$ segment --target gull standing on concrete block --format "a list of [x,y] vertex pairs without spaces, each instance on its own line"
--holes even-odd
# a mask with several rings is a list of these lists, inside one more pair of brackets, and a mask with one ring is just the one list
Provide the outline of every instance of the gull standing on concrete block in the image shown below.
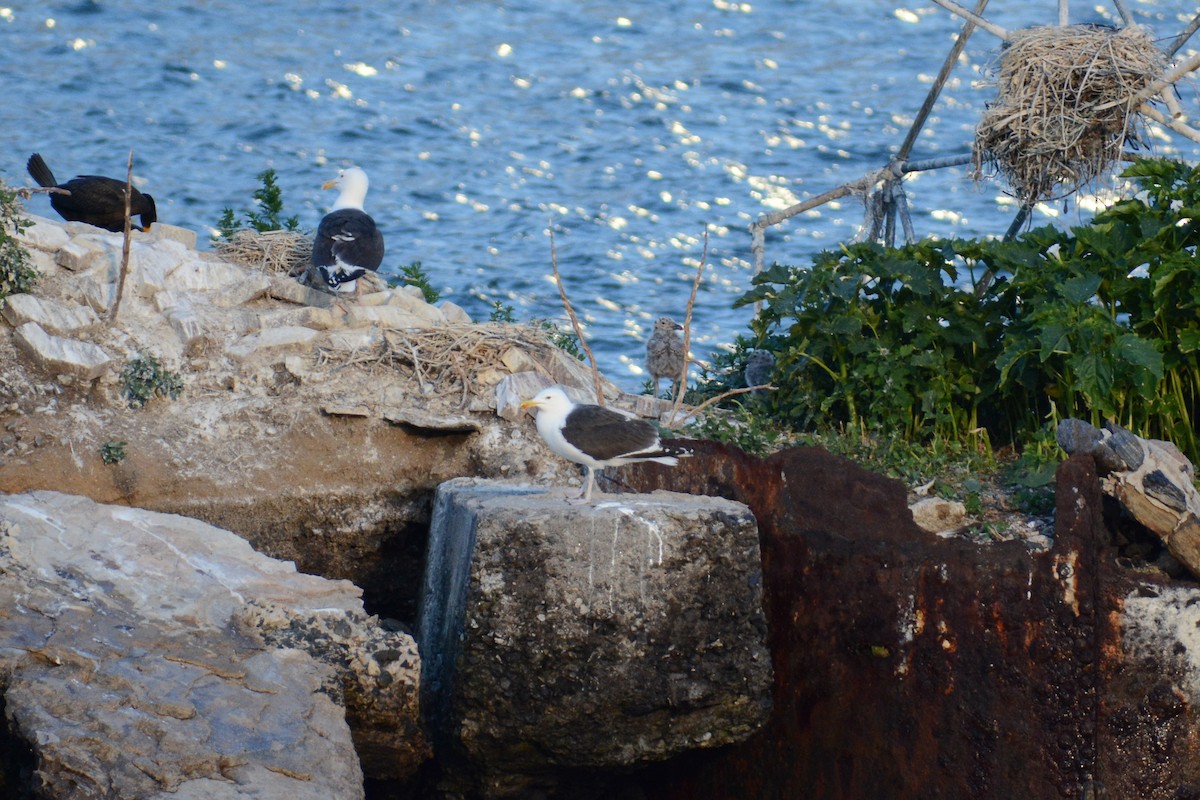
[[660,379],[666,377],[671,381],[674,395],[678,391],[677,384],[683,371],[686,357],[683,340],[680,332],[684,328],[671,318],[663,316],[656,320],[652,334],[646,344],[646,368],[654,382],[654,396],[658,398]]
[[384,239],[373,218],[362,210],[369,185],[366,172],[357,166],[339,170],[338,178],[324,183],[322,189],[336,188],[340,191],[331,211],[320,222],[313,246],[311,262],[329,288],[336,292],[358,291],[358,280],[369,271],[376,271],[382,262],[384,254]]
[[552,452],[570,461],[584,466],[587,474],[582,495],[567,502],[586,503],[590,501],[595,469],[644,461],[652,461],[670,466],[677,465],[677,456],[690,455],[687,451],[666,448],[660,440],[658,430],[650,423],[594,404],[577,404],[571,401],[560,386],[552,386],[520,404],[522,409],[537,408],[536,428]]

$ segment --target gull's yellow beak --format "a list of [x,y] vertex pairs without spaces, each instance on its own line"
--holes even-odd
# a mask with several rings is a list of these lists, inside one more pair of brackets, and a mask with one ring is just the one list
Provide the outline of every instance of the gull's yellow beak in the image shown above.
[[530,399],[521,402],[519,407],[523,410],[536,407],[538,405],[535,400]]
[[322,184],[322,189],[327,190],[336,187],[337,183],[337,179],[331,179]]

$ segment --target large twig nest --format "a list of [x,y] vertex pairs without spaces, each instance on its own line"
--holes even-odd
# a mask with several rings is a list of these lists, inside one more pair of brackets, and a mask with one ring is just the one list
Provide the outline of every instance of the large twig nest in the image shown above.
[[214,245],[215,252],[230,261],[255,269],[295,276],[304,273],[310,263],[312,247],[312,236],[299,231],[275,230],[262,232],[250,229],[244,229],[235,232],[228,240],[221,240]]
[[974,148],[976,180],[981,177],[986,166],[1004,178],[1017,198],[1027,204],[1071,194],[1105,174],[1120,160],[1126,141],[1137,141],[1141,117],[1132,96],[1162,75],[1168,60],[1140,27],[1117,29],[1100,26],[1079,25],[1060,27],[1038,27],[1012,33],[1000,57],[997,96],[977,126]]

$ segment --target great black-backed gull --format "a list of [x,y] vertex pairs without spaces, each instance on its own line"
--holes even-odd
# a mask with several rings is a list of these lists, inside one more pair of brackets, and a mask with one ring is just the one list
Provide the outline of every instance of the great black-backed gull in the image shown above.
[[647,342],[646,351],[646,368],[654,382],[654,396],[658,398],[660,379],[664,377],[670,380],[673,388],[673,396],[677,389],[678,381],[683,372],[685,357],[683,340],[680,332],[683,328],[671,318],[663,316],[656,320],[653,331]]
[[338,178],[324,183],[322,189],[339,188],[339,195],[330,212],[320,222],[312,249],[312,263],[330,289],[339,292],[356,291],[358,278],[379,268],[384,256],[384,239],[373,218],[362,210],[369,185],[366,172],[357,166],[339,170]]
[[652,461],[670,466],[677,465],[677,456],[688,454],[682,451],[670,452],[661,442],[658,431],[651,423],[593,404],[577,404],[571,401],[560,386],[552,386],[520,404],[522,409],[537,408],[536,428],[552,452],[570,461],[584,466],[587,474],[583,491],[578,498],[572,498],[568,502],[585,503],[590,501],[595,469],[644,461]]
[[[125,205],[126,181],[94,175],[80,175],[60,185],[39,153],[33,153],[27,161],[28,172],[41,187],[63,189],[71,194],[50,193],[50,204],[65,220],[83,222],[115,232],[123,232],[125,223]],[[130,216],[139,216],[141,225],[131,224],[132,229],[148,231],[153,223],[157,221],[155,203],[151,195],[142,193],[130,186]]]

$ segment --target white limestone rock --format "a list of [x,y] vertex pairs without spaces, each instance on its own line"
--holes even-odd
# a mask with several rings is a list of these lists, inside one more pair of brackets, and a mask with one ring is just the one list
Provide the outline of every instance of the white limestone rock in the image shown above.
[[196,231],[159,222],[155,222],[151,227],[149,235],[155,239],[164,241],[168,240],[178,242],[189,250],[196,250],[198,237]]
[[382,340],[382,331],[376,327],[364,328],[331,331],[327,336],[326,343],[330,349],[343,352],[358,352],[371,349],[379,345]]
[[231,308],[248,303],[267,294],[272,282],[264,272],[251,272],[241,281],[224,288],[214,296],[214,304],[220,307]]
[[229,263],[197,258],[193,255],[182,263],[170,274],[169,279],[163,288],[183,293],[192,292],[219,292],[234,286],[247,278],[250,273],[245,268]]
[[253,355],[259,355],[269,352],[277,355],[280,362],[288,355],[310,351],[318,334],[314,329],[297,326],[286,326],[262,331],[243,337],[228,348],[227,353],[235,359],[244,360]]
[[94,240],[82,237],[77,237],[65,243],[57,252],[56,260],[58,265],[73,272],[81,272],[105,263],[111,259],[109,251],[103,244]]
[[948,500],[938,497],[927,497],[916,502],[909,508],[914,522],[928,532],[936,534],[950,534],[960,530],[966,526],[968,518],[964,503]]
[[516,422],[528,413],[520,408],[520,403],[535,396],[539,392],[553,383],[545,374],[535,371],[524,371],[505,376],[495,387],[495,402],[496,414],[502,418]]
[[359,306],[355,305],[348,308],[345,322],[347,326],[353,328],[376,326],[400,330],[412,328],[424,328],[433,327],[433,323],[424,316],[396,306],[387,305],[381,306]]
[[16,234],[16,237],[26,248],[48,252],[55,252],[67,244],[70,240],[71,236],[60,223],[48,218],[29,214],[22,214],[22,218],[28,220],[31,224],[24,227],[22,232]]
[[113,359],[100,347],[91,343],[50,335],[36,322],[27,322],[16,329],[14,336],[15,342],[47,371],[54,374],[68,374],[90,381],[102,374]]
[[438,303],[437,307],[440,311],[447,322],[453,324],[471,324],[472,320],[469,314],[458,305],[448,300]]
[[277,310],[258,313],[257,320],[259,329],[264,330],[280,327],[299,326],[323,331],[338,328],[339,322],[328,309],[310,306]]
[[48,333],[58,335],[69,334],[97,323],[100,319],[90,307],[38,297],[32,294],[23,293],[8,296],[4,302],[3,315],[14,328],[18,327],[28,322],[36,322]]

